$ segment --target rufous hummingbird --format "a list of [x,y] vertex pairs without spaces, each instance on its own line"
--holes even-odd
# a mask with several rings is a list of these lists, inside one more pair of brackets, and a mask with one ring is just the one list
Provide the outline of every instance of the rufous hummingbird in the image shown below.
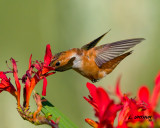
[[133,47],[137,44],[144,40],[144,38],[136,38],[123,40],[111,43],[110,43],[95,47],[96,45],[108,32],[106,32],[106,33],[94,40],[80,48],[75,48],[65,51],[55,54],[50,64],[50,66],[55,67],[55,70],[58,71],[62,72],[67,70],[72,69],[76,71],[85,77],[89,79],[93,82],[96,82],[108,74],[112,72],[115,67],[126,57],[132,53],[132,51],[126,52],[128,50]]

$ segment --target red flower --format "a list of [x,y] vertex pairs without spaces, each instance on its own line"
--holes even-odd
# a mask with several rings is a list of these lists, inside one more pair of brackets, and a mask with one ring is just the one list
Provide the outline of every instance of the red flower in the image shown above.
[[[1,78],[0,87],[0,92],[5,91],[3,90],[10,92],[14,97],[15,95],[15,97],[17,100],[17,105],[20,106],[20,97],[21,85],[20,85],[17,73],[17,67],[16,62],[12,57],[11,59],[12,64],[13,68],[13,71],[9,71],[5,73],[6,72],[0,72],[0,80]],[[15,80],[15,82],[17,89],[16,91],[15,87],[11,84],[10,79],[9,80],[5,74],[7,73],[13,73],[14,78]]]
[[44,58],[44,66],[48,67],[48,66],[50,63],[52,58],[52,54],[50,45],[48,44],[46,47],[46,52]]
[[[114,101],[110,99],[108,95],[103,88],[100,87],[96,88],[93,84],[89,83],[87,83],[87,88],[89,89],[90,93],[89,99],[85,97],[84,97],[94,108],[95,112],[95,116],[98,117],[99,121],[97,124],[98,125],[94,124],[94,126],[97,126],[99,128],[112,128],[113,126],[114,120],[118,111],[122,108],[122,106],[117,104],[114,104]],[[91,126],[91,121],[92,123],[94,122],[89,119],[86,119],[86,120]]]
[[[52,54],[51,49],[49,43],[46,47],[46,51],[44,59],[44,62],[36,61],[32,64],[31,58],[32,60],[32,55],[30,56],[29,63],[29,68],[26,73],[22,78],[23,83],[25,83],[24,92],[24,99],[26,100],[24,104],[24,106],[29,107],[29,102],[31,94],[33,90],[36,85],[40,80],[44,79],[44,83],[42,93],[42,95],[46,95],[47,80],[46,77],[55,73],[53,67],[49,66],[50,63],[52,58]],[[35,67],[38,71],[37,72],[33,71],[33,70]]]
[[150,113],[148,114],[153,115],[154,120],[155,119],[159,118],[160,120],[160,114],[155,111],[155,109],[158,103],[158,101],[160,94],[160,72],[159,72],[155,80],[155,85],[151,96],[149,90],[146,86],[143,86],[139,89],[138,94],[139,101],[142,101],[148,104],[148,109],[146,113]]
[[[127,96],[126,98],[128,99],[127,102],[122,100],[125,97],[122,97],[119,95],[122,94],[119,87],[119,84],[117,84],[116,89],[116,93],[118,97],[121,97],[121,99],[124,106],[122,110],[119,115],[119,125],[117,126],[121,126],[124,127],[124,125],[127,126],[129,125],[126,125],[130,123],[131,126],[139,127],[137,125],[137,123],[141,122],[144,126],[145,123],[146,127],[159,127],[159,124],[155,123],[160,119],[160,115],[159,113],[155,111],[155,109],[157,105],[160,93],[160,72],[159,72],[155,80],[155,85],[151,96],[150,93],[150,92],[147,86],[141,86],[138,92],[138,99],[136,99],[132,101],[129,100]],[[141,116],[146,118],[139,119],[141,118],[135,118],[137,119],[133,118],[138,116]],[[148,120],[146,117],[149,117]]]
[[10,79],[8,79],[5,72],[0,71],[0,93],[3,91],[7,91],[12,94],[12,95],[16,97],[17,96],[16,91],[16,90],[12,84],[11,85]]
[[98,117],[99,121],[97,122],[87,118],[85,121],[95,128],[108,128],[113,127],[113,123],[115,119],[117,112],[117,111],[121,110],[118,116],[118,124],[117,128],[121,128],[140,127],[152,127],[150,128],[156,127],[160,127],[159,121],[160,119],[160,113],[156,111],[155,110],[155,109],[157,105],[160,94],[160,73],[156,76],[155,83],[155,88],[154,86],[153,92],[151,96],[150,95],[149,89],[145,86],[141,86],[138,92],[138,98],[128,98],[129,94],[123,94],[120,89],[120,78],[118,78],[115,91],[117,96],[120,100],[119,104],[114,104],[113,100],[110,99],[108,95],[104,90],[105,89],[98,87],[97,89],[93,84],[87,83],[88,90],[89,88],[90,94],[89,99],[85,97],[84,98],[94,107],[95,111],[95,116]]
[[13,66],[13,74],[15,81],[15,82],[17,89],[17,103],[19,107],[20,105],[20,96],[21,86],[18,78],[17,69],[16,61],[12,58],[11,57],[11,61]]
[[147,109],[146,104],[140,103],[139,104],[136,100],[132,99],[129,99],[125,94],[122,101],[123,107],[123,108],[119,114],[118,119],[118,126],[121,127],[119,126],[123,127],[127,125],[127,123],[131,122],[133,123],[146,121],[145,120],[144,118],[135,118],[138,116],[142,116],[146,115],[144,114]]
[[46,93],[47,81],[46,77],[44,77],[43,83],[42,96],[46,96]]
[[[52,56],[50,45],[47,45],[46,48],[46,53],[44,58],[44,62],[38,61],[32,62],[32,54],[30,57],[29,61],[29,65],[28,69],[25,74],[26,75],[23,75],[22,79],[18,78],[18,74],[16,62],[12,57],[11,59],[12,67],[11,71],[4,72],[0,71],[0,93],[3,91],[7,91],[13,95],[17,100],[17,109],[22,118],[29,121],[34,124],[48,124],[52,126],[57,128],[58,127],[58,120],[56,120],[57,122],[53,123],[53,121],[51,121],[51,115],[47,116],[44,116],[40,115],[40,114],[42,107],[42,103],[41,96],[36,93],[33,96],[35,100],[37,106],[37,110],[33,112],[33,113],[29,111],[29,102],[31,94],[34,88],[39,81],[43,79],[43,85],[42,94],[43,96],[46,95],[47,80],[46,77],[50,75],[55,73],[54,70],[54,68],[49,66],[50,62],[51,62]],[[21,106],[20,101],[20,97],[21,85],[19,81],[20,80],[22,80],[22,83],[25,84],[23,91],[25,92],[23,94],[24,98],[23,107]],[[10,79],[7,78],[6,73],[13,73],[13,75],[17,90],[12,84],[11,85]]]
[[120,113],[118,117],[118,124],[117,128],[122,128],[126,127],[127,128],[128,126],[127,124],[131,122],[131,123],[142,122],[146,120],[142,117],[143,118],[136,118],[137,116],[148,116],[148,114],[146,115],[146,112],[148,108],[148,106],[145,102],[139,101],[136,100],[131,98],[132,99],[130,99],[126,96],[130,94],[126,94],[122,95],[122,93],[120,89],[120,78],[119,78],[116,85],[116,95],[120,98],[121,102],[122,105],[123,103],[123,108]]

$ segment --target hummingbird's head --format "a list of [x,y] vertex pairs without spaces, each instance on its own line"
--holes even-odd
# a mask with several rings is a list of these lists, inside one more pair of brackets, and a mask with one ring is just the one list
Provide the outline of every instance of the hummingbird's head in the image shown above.
[[68,51],[61,52],[56,54],[55,56],[52,60],[50,64],[50,66],[54,67],[56,71],[60,71],[60,72],[68,70],[72,68],[73,64],[73,62],[76,58],[74,55],[76,54],[72,51],[70,50]]

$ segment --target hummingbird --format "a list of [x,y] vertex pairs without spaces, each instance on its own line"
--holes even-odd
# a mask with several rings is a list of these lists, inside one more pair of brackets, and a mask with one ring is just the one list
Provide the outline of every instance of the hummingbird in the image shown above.
[[50,66],[54,67],[56,72],[57,71],[62,72],[67,70],[72,69],[79,73],[83,76],[87,78],[93,82],[93,83],[98,81],[113,71],[118,64],[126,57],[132,53],[132,51],[126,52],[127,51],[131,48],[138,44],[144,40],[144,38],[137,38],[129,39],[118,41],[111,43],[104,44],[96,47],[97,44],[109,31],[99,37],[85,45],[80,48],[75,48],[65,51],[55,54],[55,55],[51,61]]

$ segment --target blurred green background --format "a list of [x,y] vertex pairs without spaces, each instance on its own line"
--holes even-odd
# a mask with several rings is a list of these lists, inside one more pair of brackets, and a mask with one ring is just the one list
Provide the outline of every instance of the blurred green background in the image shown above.
[[[120,63],[116,69],[109,75],[94,85],[98,86],[102,86],[106,89],[110,87],[114,89],[117,78],[122,75],[121,87],[123,92],[131,92],[134,98],[139,86],[145,84],[149,86],[150,90],[153,90],[154,78],[160,69],[160,49],[159,51],[160,44],[159,42],[160,38],[159,34],[160,32],[160,1],[158,0],[151,1],[141,0],[119,0],[114,1],[108,0],[31,0],[24,1],[20,0],[0,0],[0,70],[4,71],[8,70],[5,61],[10,59],[12,57],[18,61],[19,77],[21,77],[25,72],[28,66],[29,55],[32,53],[34,59],[43,60],[46,44],[51,44],[52,52],[55,53],[76,47],[80,47],[85,44],[96,38],[105,32],[111,29],[110,33],[99,43],[102,44],[129,38],[142,37],[147,39],[132,49],[134,49],[134,53]],[[93,109],[82,97],[89,94],[85,83],[90,81],[75,72],[71,70],[61,73],[57,73],[49,77],[48,80],[47,94],[46,98],[51,101],[54,105],[74,122],[81,128],[89,128],[88,124],[85,123],[84,118],[90,118],[95,119]],[[32,128],[37,127],[23,120],[17,113],[15,99],[8,93],[4,92],[0,94],[0,128]],[[42,82],[40,82],[35,90],[41,93]],[[31,97],[31,106],[33,111],[35,105],[33,100]],[[49,126],[44,125],[42,126],[37,126],[40,128],[49,128]]]

